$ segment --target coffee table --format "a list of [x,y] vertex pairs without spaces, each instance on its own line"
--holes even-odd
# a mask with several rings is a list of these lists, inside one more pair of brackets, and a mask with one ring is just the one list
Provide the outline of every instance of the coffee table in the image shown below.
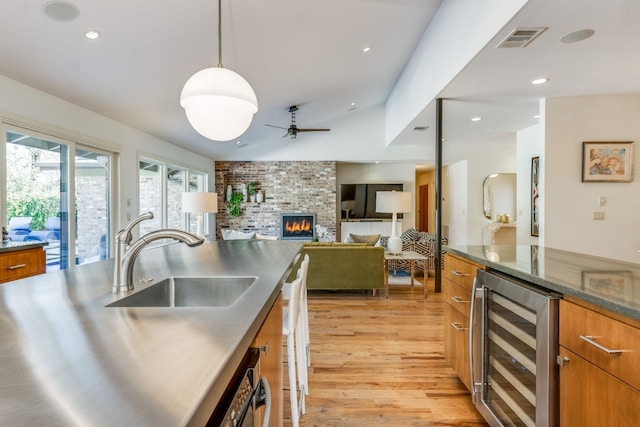
[[386,250],[385,251],[384,257],[385,261],[385,297],[388,297],[389,289],[389,261],[394,260],[403,260],[410,261],[410,270],[411,286],[414,286],[415,277],[414,276],[414,262],[422,262],[425,275],[423,279],[424,297],[427,297],[427,274],[426,263],[427,257],[415,251],[403,251],[399,253],[393,254]]

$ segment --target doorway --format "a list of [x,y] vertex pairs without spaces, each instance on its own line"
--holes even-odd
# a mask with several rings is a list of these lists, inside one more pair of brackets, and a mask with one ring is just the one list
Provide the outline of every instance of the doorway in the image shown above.
[[428,205],[429,207],[428,190],[428,185],[419,185],[419,204],[418,208],[419,224],[419,231],[428,232],[429,226],[428,219],[429,215]]

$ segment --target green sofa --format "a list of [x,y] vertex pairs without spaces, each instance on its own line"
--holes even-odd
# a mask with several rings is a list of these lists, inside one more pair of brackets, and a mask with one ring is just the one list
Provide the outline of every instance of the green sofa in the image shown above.
[[305,254],[308,254],[310,259],[307,280],[307,288],[319,290],[384,289],[384,248],[361,243],[306,242],[296,265],[287,281],[292,281],[295,277],[298,268]]

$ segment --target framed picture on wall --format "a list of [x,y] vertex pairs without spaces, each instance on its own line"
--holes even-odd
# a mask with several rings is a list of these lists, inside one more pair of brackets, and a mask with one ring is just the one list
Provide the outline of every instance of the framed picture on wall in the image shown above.
[[631,182],[633,169],[633,142],[583,142],[582,167],[582,182]]
[[539,236],[539,207],[538,203],[539,197],[539,157],[533,157],[531,163],[531,235],[537,237]]

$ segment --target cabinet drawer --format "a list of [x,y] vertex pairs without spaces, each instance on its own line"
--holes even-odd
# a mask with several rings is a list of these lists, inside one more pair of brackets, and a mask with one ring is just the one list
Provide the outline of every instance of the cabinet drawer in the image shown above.
[[473,280],[476,276],[476,270],[483,267],[474,264],[466,260],[453,256],[450,254],[445,254],[445,266],[444,277],[450,280],[454,283],[470,291],[472,290]]
[[0,282],[5,282],[40,274],[45,272],[45,251],[41,248],[11,252],[0,255]]
[[444,280],[443,283],[444,297],[446,302],[463,315],[468,318],[470,313],[470,306],[471,292],[449,280]]
[[[635,388],[640,389],[640,372],[637,368],[640,364],[640,330],[608,316],[566,301],[560,300],[560,332],[559,336],[560,344],[590,362]],[[622,352],[606,353],[606,349]],[[590,342],[581,337],[588,338]]]

